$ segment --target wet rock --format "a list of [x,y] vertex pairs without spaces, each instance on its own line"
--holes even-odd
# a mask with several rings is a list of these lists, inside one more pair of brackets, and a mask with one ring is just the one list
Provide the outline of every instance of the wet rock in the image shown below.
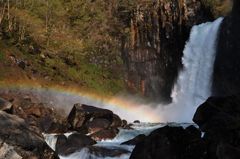
[[181,127],[171,127],[167,126],[162,128],[161,128],[154,131],[142,141],[137,144],[132,153],[130,159],[155,159],[159,158],[164,159],[201,159],[205,158],[206,154],[206,146],[204,142],[199,138],[194,137]]
[[68,155],[73,153],[77,151],[80,151],[81,149],[91,145],[93,145],[97,143],[89,137],[83,134],[78,133],[74,133],[67,137],[63,135],[58,136],[56,144],[56,152],[60,155]]
[[123,127],[127,126],[128,122],[126,120],[122,120],[122,124],[121,127]]
[[104,119],[100,118],[95,118],[97,119],[94,119],[87,124],[88,130],[89,133],[91,134],[102,130],[105,129],[109,128],[111,123],[109,120]]
[[14,115],[11,115],[6,113],[2,111],[0,111],[0,128],[1,126],[0,133],[0,139],[5,143],[9,145],[14,147],[14,151],[16,151],[18,155],[24,158],[32,158],[30,157],[43,158],[50,159],[57,158],[54,153],[48,146],[45,142],[42,135],[37,133],[33,131],[27,123],[22,119]]
[[140,123],[140,121],[139,120],[136,120],[132,123]]
[[101,130],[95,133],[91,134],[91,138],[97,141],[106,140],[110,140],[112,139],[118,134],[119,130],[117,129],[103,129],[105,130]]
[[124,149],[122,149],[118,147],[111,147],[111,149],[106,148],[102,147],[92,146],[87,148],[92,155],[93,153],[95,157],[96,156],[103,158],[114,157],[120,157],[120,156],[125,154],[129,154],[130,152]]
[[86,126],[85,124],[91,119],[98,118],[102,118],[112,120],[113,112],[109,110],[105,109],[103,109],[91,106],[80,104],[75,104],[72,109],[68,117],[68,121],[71,126],[71,129],[79,131],[83,131],[85,129],[86,131]]
[[232,130],[240,128],[240,97],[238,96],[231,96],[227,97],[210,97],[206,102],[199,106],[193,118],[193,120],[200,128],[203,132],[209,132],[213,130],[215,131],[219,130]]
[[121,145],[136,145],[144,140],[146,136],[143,134],[141,134],[132,139],[128,141],[121,143]]
[[11,103],[8,101],[2,98],[0,98],[0,110],[2,111],[11,112],[12,107],[12,103]]
[[117,128],[122,126],[122,121],[120,117],[118,115],[114,114],[113,115],[113,119],[112,120],[111,127]]

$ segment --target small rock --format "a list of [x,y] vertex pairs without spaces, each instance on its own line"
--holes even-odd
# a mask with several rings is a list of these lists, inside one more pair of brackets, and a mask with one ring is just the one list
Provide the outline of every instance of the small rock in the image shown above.
[[140,121],[138,120],[136,120],[132,123],[138,123],[139,125]]

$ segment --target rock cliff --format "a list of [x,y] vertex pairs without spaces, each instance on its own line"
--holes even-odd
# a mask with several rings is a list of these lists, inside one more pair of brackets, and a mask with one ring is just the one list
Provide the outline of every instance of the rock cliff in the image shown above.
[[181,58],[185,43],[189,36],[190,30],[193,25],[212,20],[213,17],[210,11],[204,5],[201,1],[191,0],[174,0],[170,1],[162,0],[154,0],[150,2],[141,2],[132,13],[131,20],[130,38],[123,41],[122,54],[127,71],[126,76],[126,82],[131,91],[140,91],[143,95],[157,99],[170,100],[171,89],[181,67]]
[[213,94],[216,95],[229,95],[236,94],[240,93],[240,73],[239,75],[240,70],[240,66],[239,62],[240,56],[240,34],[239,30],[240,26],[240,2],[239,0],[235,0],[234,3],[233,9],[231,14],[225,18],[222,24],[219,35],[219,39],[217,49],[217,53],[213,78]]

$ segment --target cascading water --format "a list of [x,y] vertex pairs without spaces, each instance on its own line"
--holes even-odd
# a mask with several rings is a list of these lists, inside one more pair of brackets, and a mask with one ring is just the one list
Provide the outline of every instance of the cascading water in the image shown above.
[[182,60],[184,67],[180,73],[177,81],[172,92],[173,103],[169,105],[164,107],[159,110],[162,121],[167,122],[167,121],[182,122],[192,122],[192,118],[195,111],[197,107],[207,99],[211,94],[212,77],[214,61],[215,61],[216,45],[218,34],[219,27],[223,19],[224,18],[220,18],[212,22],[210,22],[195,26],[192,28],[189,41],[186,44],[185,48],[183,52],[183,56]]
[[[198,105],[205,101],[211,94],[211,83],[213,68],[213,64],[215,60],[215,54],[216,42],[218,34],[219,27],[221,23],[223,18],[220,18],[215,21],[211,23],[207,23],[196,26],[193,27],[190,36],[190,38],[185,47],[182,60],[184,67],[183,71],[179,75],[177,82],[172,92],[173,103],[169,105],[165,106],[158,106],[157,110],[153,110],[160,116],[160,122],[176,122],[180,123],[185,122],[191,122],[192,117]],[[140,134],[148,134],[155,129],[164,126],[165,124],[152,125],[150,124],[141,124],[133,130],[121,130],[117,137],[111,141],[97,142],[99,143],[94,146],[98,146],[108,148],[110,152],[112,147],[118,147],[126,150],[130,152],[133,150],[134,146],[128,146],[120,145],[120,143],[124,142]],[[59,157],[65,159],[101,159],[105,158],[112,159],[128,159],[131,153],[127,153],[120,156],[114,157],[107,157],[97,156],[91,153],[88,148],[84,148],[78,152],[72,154],[66,157]],[[56,138],[52,136],[45,135],[46,140],[51,147],[55,149]],[[114,112],[118,113],[117,111]]]

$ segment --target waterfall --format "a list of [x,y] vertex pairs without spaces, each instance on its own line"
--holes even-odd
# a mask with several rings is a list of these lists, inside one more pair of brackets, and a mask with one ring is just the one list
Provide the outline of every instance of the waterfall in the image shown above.
[[183,62],[183,69],[180,73],[172,92],[173,103],[169,105],[165,106],[160,106],[159,110],[162,121],[167,122],[167,121],[182,122],[192,122],[192,118],[195,111],[197,107],[205,101],[211,94],[212,76],[216,50],[216,42],[217,40],[219,27],[223,19],[224,18],[220,18],[212,22],[205,23],[193,27],[191,31],[189,40],[186,44],[183,53],[182,64]]
[[[197,107],[208,98],[211,94],[211,89],[213,68],[215,59],[216,49],[216,42],[217,40],[219,27],[223,19],[224,18],[220,18],[212,22],[210,22],[195,26],[192,28],[189,40],[186,44],[183,52],[183,56],[182,60],[183,64],[183,69],[180,73],[176,83],[173,89],[172,94],[173,102],[168,105],[160,105],[155,109],[151,107],[154,112],[160,116],[160,122],[176,122],[180,123],[187,122],[191,123],[193,115]],[[115,147],[123,148],[129,152],[121,155],[122,156],[110,157],[104,157],[98,154],[91,152],[89,148],[84,148],[68,156],[60,156],[61,159],[128,159],[134,147],[134,146],[119,145],[120,143],[128,140],[140,134],[144,134],[148,135],[150,131],[151,131],[163,126],[160,124],[156,125],[152,125],[148,123],[145,125],[139,124],[141,129],[136,127],[132,130],[120,130],[120,131],[116,138],[110,141],[105,141],[99,142],[93,146],[98,146],[108,148],[111,152],[111,148]],[[48,135],[44,135],[47,142],[52,148],[54,151],[57,138],[54,136]],[[140,109],[139,105],[136,109]]]

